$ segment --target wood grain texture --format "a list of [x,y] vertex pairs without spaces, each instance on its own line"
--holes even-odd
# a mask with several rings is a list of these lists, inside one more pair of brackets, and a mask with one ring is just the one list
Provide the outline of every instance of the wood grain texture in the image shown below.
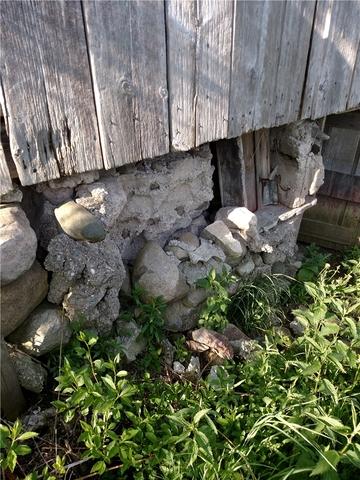
[[166,20],[168,68],[169,104],[170,120],[171,144],[173,150],[188,150],[194,147],[196,142],[195,135],[195,107],[196,97],[195,74],[195,64],[197,33],[197,2],[192,0],[169,0],[165,2],[166,12]]
[[[353,71],[351,84],[349,96],[347,104],[348,109],[356,108],[360,108],[360,41],[358,47],[355,65]],[[359,15],[359,23],[360,21],[360,13]]]
[[263,130],[259,130],[254,133],[255,145],[255,163],[256,167],[257,195],[257,208],[260,209],[264,204],[264,189],[265,187],[264,180],[269,178],[270,172],[270,147],[269,130],[265,129]]
[[234,3],[230,0],[224,0],[217,2],[210,0],[203,0],[198,2],[198,33],[196,55],[196,80],[195,125],[196,147],[206,142],[226,138],[228,134],[228,122],[231,64],[232,42],[233,9]]
[[0,195],[2,195],[10,191],[13,187],[11,177],[8,166],[6,160],[5,153],[1,141],[0,143]]
[[232,139],[230,140],[221,140],[216,143],[216,152],[221,200],[222,207],[237,206],[246,206],[247,203],[245,187],[245,168],[243,151],[241,142],[237,141],[237,139]]
[[243,134],[238,140],[242,144],[242,148],[244,160],[244,169],[245,197],[246,201],[245,206],[252,212],[256,211],[257,207],[257,178],[255,164],[255,150],[254,133]]
[[209,0],[186,1],[180,0],[168,0],[166,4],[168,69],[171,127],[171,139],[172,147],[179,150],[188,149],[201,144],[223,138],[228,137],[228,120],[232,41],[233,8],[234,4],[231,0],[216,2]]
[[83,3],[93,81],[105,167],[110,168],[165,154],[169,151],[169,140],[166,65],[166,54],[164,6],[160,1],[87,1]]
[[355,64],[360,38],[360,30],[359,26],[360,16],[360,3],[355,1],[339,1],[327,0],[317,3],[316,14],[305,90],[302,118],[317,118],[346,110],[351,87],[353,82],[356,95],[356,81],[352,82]]
[[3,110],[7,118],[11,150],[22,185],[26,185],[40,182],[65,175],[103,168],[87,52],[81,7],[79,2],[65,2],[3,1],[1,8],[1,20],[3,26],[1,30],[1,72],[4,102]]
[[234,26],[234,38],[232,60],[231,89],[230,93],[229,136],[236,136],[248,131],[287,123],[296,120],[299,113],[303,86],[314,11],[314,2],[271,2],[255,1],[253,2],[236,2]]

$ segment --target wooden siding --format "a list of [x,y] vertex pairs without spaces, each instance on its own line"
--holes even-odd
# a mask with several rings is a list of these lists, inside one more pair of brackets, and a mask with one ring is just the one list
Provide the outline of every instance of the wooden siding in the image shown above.
[[[316,118],[358,107],[360,102],[360,2],[324,1],[221,1],[203,0],[63,1],[49,2],[4,0],[1,4],[1,68],[0,99],[18,177],[24,186],[79,172],[115,167],[164,154],[172,150],[188,150],[208,141],[236,137],[248,132],[291,122],[301,118]],[[0,174],[3,191],[10,187],[9,172],[4,159],[0,156]]]
[[331,137],[323,146],[323,155],[325,170],[325,181],[318,193],[318,202],[316,206],[305,212],[301,227],[299,239],[308,242],[313,242],[331,248],[340,249],[360,242],[360,111],[327,117],[325,125],[325,132]]

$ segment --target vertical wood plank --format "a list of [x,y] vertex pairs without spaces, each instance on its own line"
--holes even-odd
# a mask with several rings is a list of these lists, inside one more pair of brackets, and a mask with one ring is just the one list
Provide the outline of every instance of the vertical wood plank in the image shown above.
[[3,1],[1,7],[1,84],[3,92],[3,110],[6,117],[12,155],[22,184],[27,185],[79,172],[103,168],[87,52],[84,28],[80,2],[59,2]]
[[235,15],[230,98],[229,136],[235,136],[247,131],[286,123],[296,120],[299,113],[314,11],[314,2],[274,2],[253,1],[249,2],[235,2]]
[[317,118],[346,110],[351,86],[360,37],[359,19],[360,15],[360,6],[358,2],[325,0],[317,3],[316,14],[313,33],[308,73],[306,83],[302,118]]
[[195,145],[195,104],[196,100],[195,75],[195,65],[197,30],[197,2],[192,0],[166,0],[165,5],[166,11],[167,55],[168,59],[167,66],[169,94],[169,102],[171,145],[172,149],[182,151],[192,149]]
[[166,68],[165,15],[163,2],[134,0],[121,2],[109,1],[87,1],[83,3],[90,58],[105,166],[109,168],[165,154],[169,151],[169,139]]
[[269,130],[259,130],[254,133],[255,143],[255,156],[257,188],[257,208],[259,209],[264,205],[263,198],[264,183],[261,181],[268,178],[270,174],[270,147]]
[[233,8],[234,4],[231,0],[225,0],[218,2],[207,0],[186,1],[180,0],[170,0],[166,2],[168,68],[171,126],[171,142],[174,149],[189,149],[204,143],[228,137],[228,120],[232,41]]
[[[356,108],[360,108],[360,42],[359,42],[357,54],[351,84],[349,96],[347,106],[348,109]],[[359,22],[360,20],[360,13],[359,15]]]
[[0,195],[2,195],[8,192],[13,188],[12,183],[11,177],[7,163],[3,147],[1,141],[0,143]]
[[257,181],[255,165],[255,154],[254,133],[248,133],[243,135],[237,140],[242,143],[242,148],[244,160],[244,169],[245,173],[244,178],[245,188],[246,196],[245,194],[246,202],[245,206],[252,212],[256,211],[257,207]]
[[196,146],[200,145],[206,142],[228,137],[228,121],[231,63],[232,43],[233,8],[234,4],[231,0],[224,0],[217,2],[210,0],[200,0],[198,4],[198,32],[196,56],[196,98],[195,102]]
[[241,142],[237,141],[237,139],[232,139],[230,140],[221,140],[216,143],[216,149],[218,169],[221,203],[223,207],[234,206],[246,206],[245,175],[245,168],[243,151]]

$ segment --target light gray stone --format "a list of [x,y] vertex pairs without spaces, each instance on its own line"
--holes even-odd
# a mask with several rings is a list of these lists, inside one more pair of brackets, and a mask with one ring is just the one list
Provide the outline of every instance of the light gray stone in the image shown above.
[[192,286],[199,280],[207,277],[211,270],[214,269],[217,274],[221,274],[225,271],[230,273],[231,268],[228,264],[214,259],[210,259],[206,264],[201,262],[200,262],[195,265],[188,261],[183,262],[179,265],[179,269],[182,273],[185,278],[187,283]]
[[29,222],[24,212],[21,207],[15,204],[8,204],[0,208],[0,231],[1,235],[0,242],[0,250],[1,268],[0,277],[1,285],[5,285],[17,279],[32,266],[36,257],[37,239],[34,231],[31,227]]
[[48,290],[47,273],[36,260],[31,268],[15,281],[2,287],[0,299],[1,305],[1,334],[6,337],[22,324],[33,310],[37,307],[46,296]]
[[240,275],[241,276],[246,276],[250,274],[254,271],[255,268],[255,264],[251,256],[246,256],[244,260],[236,267],[236,273]]
[[229,323],[225,328],[222,333],[229,341],[234,351],[235,355],[239,356],[242,360],[247,360],[251,354],[252,351],[256,349],[257,345],[255,341],[251,339],[239,329],[235,324]]
[[202,237],[213,241],[221,247],[224,251],[227,257],[234,258],[240,258],[245,255],[246,251],[246,247],[238,240],[234,238],[231,232],[222,220],[218,220],[213,223],[207,226],[203,231],[201,235]]
[[134,361],[139,354],[143,352],[146,346],[146,341],[141,335],[141,328],[133,321],[128,322],[120,320],[116,322],[116,328],[118,335],[117,340],[120,346],[122,351],[125,355],[128,362]]
[[90,242],[100,242],[105,238],[106,232],[103,223],[92,214],[85,208],[73,201],[69,201],[54,210],[56,218],[63,231],[72,238],[76,240],[86,240]]
[[256,230],[257,226],[257,218],[255,214],[244,207],[225,207],[218,210],[215,219],[223,221],[230,229],[232,228],[246,231],[249,230]]
[[20,351],[9,345],[9,354],[12,361],[21,386],[27,390],[36,393],[41,393],[45,385],[47,377],[47,372],[40,362],[34,359],[25,353]]
[[208,298],[209,294],[208,290],[207,290],[203,288],[192,288],[187,295],[182,301],[185,306],[190,308],[192,307],[196,307],[202,303]]
[[164,316],[164,325],[165,329],[170,331],[177,332],[181,332],[189,330],[193,328],[197,325],[199,314],[200,309],[197,307],[187,307],[182,301],[178,301],[167,305]]
[[226,260],[226,256],[221,248],[213,244],[209,241],[202,238],[201,241],[201,245],[193,251],[189,251],[189,258],[191,263],[196,264],[200,262],[204,262],[204,263],[208,262],[212,258],[223,262]]
[[76,203],[84,207],[96,216],[101,219],[104,224],[108,227],[113,226],[123,210],[127,200],[127,196],[122,184],[121,176],[114,176],[112,177],[103,177],[98,181],[88,185],[81,185],[76,190]]
[[174,361],[173,364],[173,371],[176,373],[181,375],[182,374],[185,372],[185,366],[181,363],[177,361]]
[[0,195],[0,204],[15,203],[20,203],[22,200],[23,196],[22,192],[18,186],[14,184],[14,188],[8,192],[2,195]]
[[64,234],[60,234],[49,242],[48,255],[45,260],[45,268],[53,273],[49,289],[48,299],[51,303],[62,304],[70,320],[81,318],[85,326],[93,327],[101,334],[109,334],[113,323],[118,317],[120,306],[118,295],[125,277],[125,271],[119,249],[113,241],[109,238],[97,243],[77,242]]
[[32,356],[39,357],[52,351],[61,345],[65,345],[70,339],[71,335],[71,331],[68,320],[59,308],[47,303],[44,303],[36,308],[23,324],[7,338],[10,342],[17,345],[20,349]]
[[187,244],[195,249],[199,247],[200,245],[200,241],[198,237],[191,232],[183,232],[179,237],[179,241],[183,242],[183,243]]
[[277,149],[284,154],[294,158],[304,155],[308,155],[311,151],[316,137],[317,130],[314,129],[313,122],[307,121],[306,120],[301,122],[295,122],[272,130],[271,137],[276,139]]
[[144,289],[144,300],[148,301],[150,298],[162,297],[166,303],[181,298],[186,295],[188,288],[180,272],[174,259],[167,255],[161,247],[155,242],[148,242],[141,251],[136,260],[133,271],[133,281]]

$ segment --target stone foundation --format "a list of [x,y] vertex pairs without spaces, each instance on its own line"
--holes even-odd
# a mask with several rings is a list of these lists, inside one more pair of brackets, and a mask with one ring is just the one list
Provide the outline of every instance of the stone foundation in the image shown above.
[[[55,348],[70,338],[69,322],[79,319],[102,335],[110,334],[116,325],[119,334],[120,290],[127,293],[136,282],[145,290],[144,300],[160,294],[167,303],[166,328],[175,331],[185,331],[196,326],[200,309],[207,293],[196,287],[197,280],[206,276],[211,270],[232,272],[241,279],[272,272],[294,274],[298,265],[296,240],[303,211],[316,203],[314,196],[323,179],[323,166],[317,149],[320,133],[311,121],[272,130],[272,166],[278,178],[280,204],[267,206],[253,213],[241,205],[218,210],[214,223],[209,223],[207,211],[213,196],[211,153],[207,145],[188,153],[175,153],[111,171],[90,172],[23,189],[24,196],[17,190],[1,199],[2,261],[2,277],[1,318],[3,335],[23,353],[12,353],[15,369],[24,388],[39,392],[41,385],[29,385],[29,370],[32,365],[38,374],[33,376],[44,382],[44,375],[39,375],[39,360],[31,360],[48,352],[48,345]],[[26,354],[26,377],[18,368]],[[38,245],[37,256],[42,265],[35,259],[36,241]]]

